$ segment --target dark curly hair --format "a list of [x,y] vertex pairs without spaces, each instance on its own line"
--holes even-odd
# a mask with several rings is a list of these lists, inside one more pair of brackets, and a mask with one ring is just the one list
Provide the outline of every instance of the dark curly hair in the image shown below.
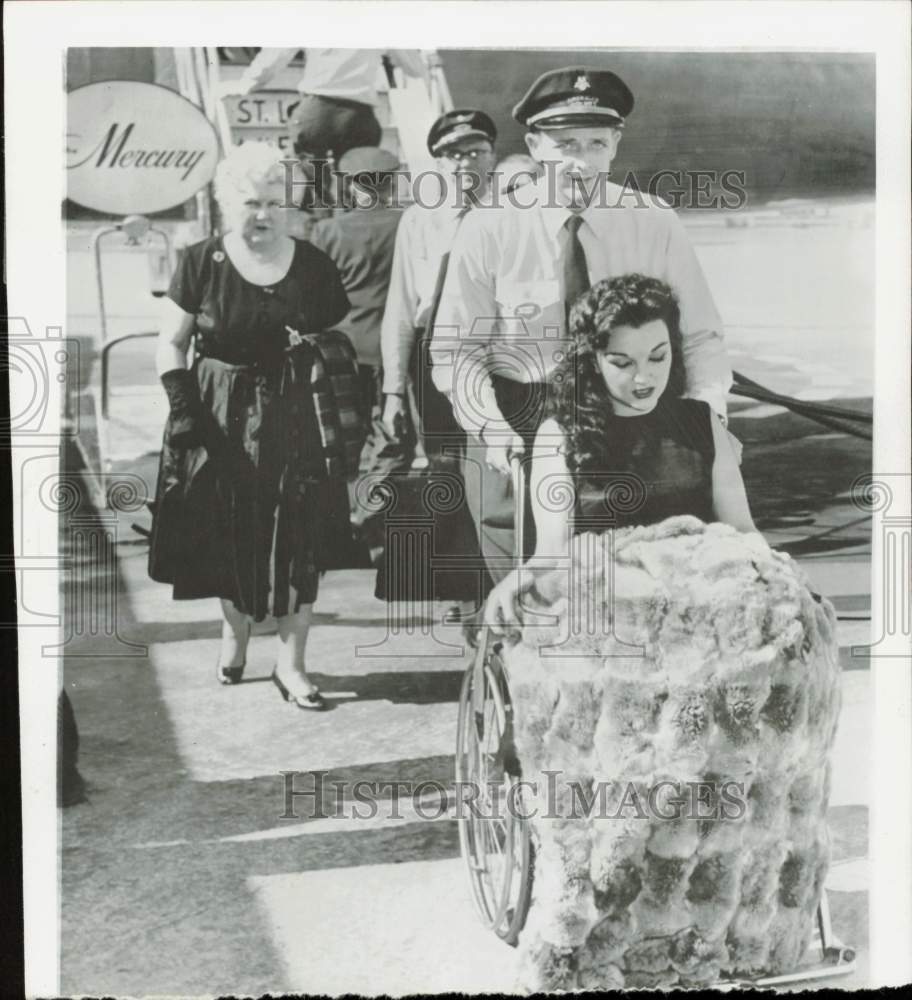
[[672,357],[668,384],[657,406],[661,406],[666,399],[682,396],[685,386],[679,304],[670,287],[662,281],[637,274],[599,281],[575,302],[570,313],[568,338],[571,342],[567,355],[551,374],[548,381],[548,415],[556,420],[566,435],[568,468],[573,475],[585,477],[587,472],[599,472],[615,468],[625,437],[624,431],[630,418],[618,418],[614,414],[606,385],[598,365],[597,355],[606,349],[612,329],[622,325],[638,328],[654,320],[661,319],[668,328]]

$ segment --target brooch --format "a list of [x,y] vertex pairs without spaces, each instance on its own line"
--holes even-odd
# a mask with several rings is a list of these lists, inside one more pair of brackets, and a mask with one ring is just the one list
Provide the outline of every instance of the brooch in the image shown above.
[[225,253],[220,250],[216,250],[212,255],[213,260],[217,263],[222,263],[225,259]]

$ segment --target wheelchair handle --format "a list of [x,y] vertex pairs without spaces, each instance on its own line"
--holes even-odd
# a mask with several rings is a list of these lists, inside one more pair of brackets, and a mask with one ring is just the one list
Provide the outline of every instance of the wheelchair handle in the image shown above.
[[524,546],[523,542],[524,536],[526,506],[525,501],[526,486],[522,459],[522,455],[512,454],[510,458],[510,465],[513,489],[514,509],[514,556],[517,568],[523,564]]

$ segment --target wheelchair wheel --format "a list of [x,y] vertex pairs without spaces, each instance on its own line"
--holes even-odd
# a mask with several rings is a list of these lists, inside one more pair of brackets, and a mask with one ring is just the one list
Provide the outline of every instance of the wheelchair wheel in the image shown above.
[[529,827],[516,813],[522,807],[519,769],[512,740],[512,705],[498,646],[483,629],[475,662],[466,671],[460,695],[456,755],[456,774],[459,792],[459,832],[462,855],[466,863],[475,907],[483,924],[512,946],[516,944],[527,914],[531,895],[533,856]]

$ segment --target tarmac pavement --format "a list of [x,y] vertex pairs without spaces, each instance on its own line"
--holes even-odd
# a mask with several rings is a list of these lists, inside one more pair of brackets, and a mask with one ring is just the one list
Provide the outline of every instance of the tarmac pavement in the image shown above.
[[[310,668],[332,709],[323,714],[301,713],[283,702],[269,680],[273,640],[268,622],[256,628],[243,684],[225,689],[214,678],[219,632],[215,601],[172,602],[169,589],[147,579],[145,542],[130,526],[143,512],[118,514],[115,562],[95,566],[89,580],[116,596],[117,636],[74,635],[64,674],[81,733],[80,769],[88,784],[88,802],[62,812],[62,992],[99,995],[257,995],[265,992],[346,993],[472,992],[510,990],[516,953],[483,929],[474,917],[453,819],[423,819],[408,800],[388,804],[371,820],[336,818],[332,781],[435,781],[446,785],[452,778],[458,688],[467,658],[453,629],[429,628],[444,606],[428,606],[413,635],[389,636],[388,607],[374,599],[371,571],[339,571],[324,578],[309,650]],[[859,971],[839,986],[866,982],[868,759],[871,700],[869,662],[850,648],[868,641],[868,558],[855,528],[844,529],[842,550],[813,553],[800,561],[813,583],[853,620],[839,624],[843,663],[843,708],[834,759],[830,816],[833,838],[830,900],[836,932],[859,950]],[[815,512],[836,536],[858,511],[832,501]],[[133,472],[152,482],[154,458],[132,464]],[[779,526],[781,544],[794,543],[793,529],[786,523]],[[320,811],[311,791],[324,770]],[[286,804],[286,771],[299,794]]]

